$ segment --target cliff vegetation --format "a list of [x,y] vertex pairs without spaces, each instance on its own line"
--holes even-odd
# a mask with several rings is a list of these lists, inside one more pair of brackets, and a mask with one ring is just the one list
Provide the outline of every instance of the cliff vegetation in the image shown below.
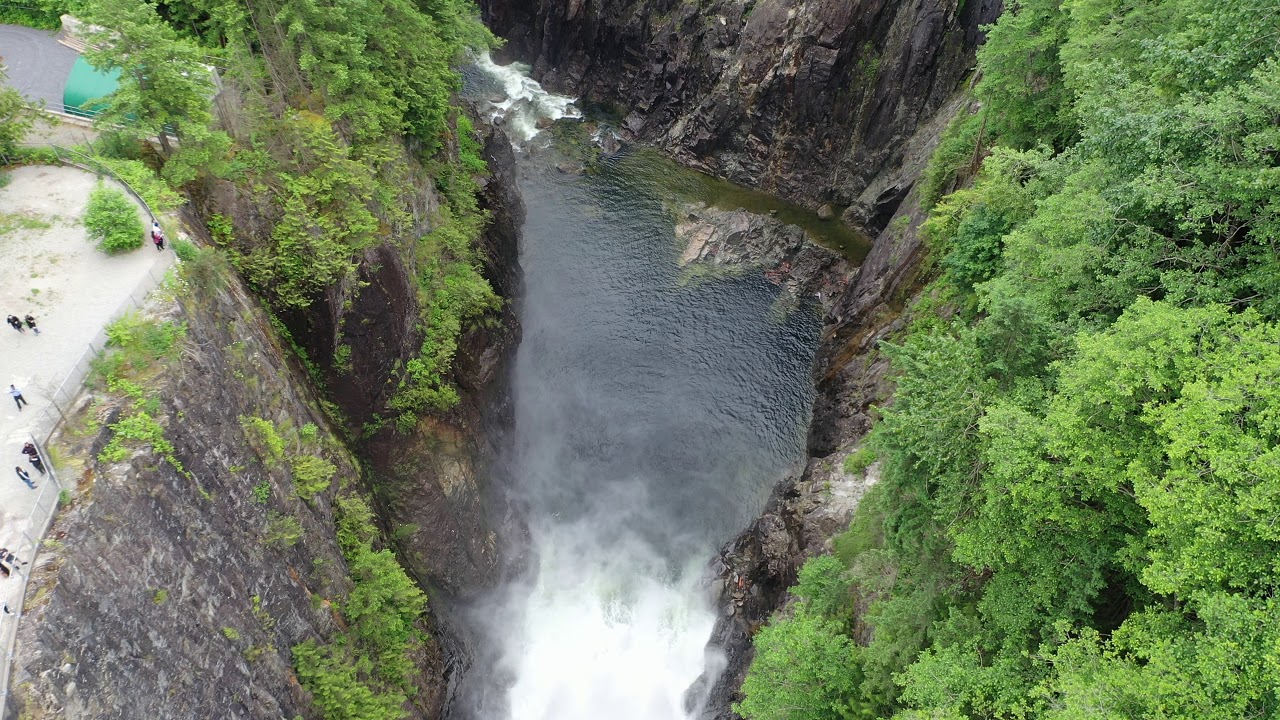
[[120,72],[120,87],[99,106],[98,123],[109,133],[93,150],[154,186],[147,165],[173,187],[192,197],[216,244],[306,347],[324,349],[323,363],[348,374],[350,346],[339,327],[332,345],[305,342],[349,309],[360,289],[359,271],[371,252],[386,242],[397,249],[417,287],[417,317],[407,335],[422,338],[417,352],[398,357],[373,384],[389,384],[394,390],[376,403],[368,431],[391,419],[407,431],[422,412],[448,410],[459,400],[449,375],[460,334],[502,303],[482,275],[474,244],[488,217],[477,204],[474,176],[487,172],[472,125],[451,101],[461,82],[454,66],[466,49],[496,44],[467,0],[361,0],[321,5],[294,1],[245,4],[205,0],[141,3],[124,0],[74,0],[65,4],[44,3],[42,13],[72,12],[101,29],[91,33],[86,57],[98,68]]
[[1274,201],[1280,194],[1280,16],[1271,2],[1233,0],[1209,5],[1182,0],[1025,0],[1007,8],[980,49],[975,108],[952,123],[919,188],[931,209],[924,229],[934,281],[910,310],[910,328],[884,348],[894,366],[897,392],[848,469],[878,461],[880,478],[829,556],[814,558],[802,570],[791,607],[756,636],[757,655],[736,710],[751,720],[850,718],[1270,718],[1280,713],[1280,579],[1275,519],[1280,503],[1280,226]]
[[[80,407],[64,454],[84,473],[74,509],[57,522],[58,556],[38,600],[40,616],[24,641],[24,711],[87,716],[293,717],[362,720],[436,716],[443,700],[441,651],[427,631],[426,595],[384,540],[385,512],[367,495],[380,458],[363,467],[345,443],[356,437],[413,430],[421,418],[458,405],[454,358],[468,330],[497,323],[502,301],[481,271],[490,258],[477,244],[491,216],[475,178],[488,173],[481,140],[453,99],[461,81],[454,66],[466,50],[494,44],[468,0],[367,0],[318,4],[301,0],[274,2],[74,0],[39,3],[28,23],[69,11],[95,26],[86,55],[97,68],[120,71],[120,87],[99,106],[102,139],[87,149],[131,183],[157,211],[176,209],[186,198],[207,232],[208,248],[175,241],[185,271],[165,291],[176,307],[127,318],[108,329],[113,351],[101,362],[91,404]],[[339,394],[316,398],[293,371],[304,367],[320,388],[336,377],[381,391],[343,405],[361,410],[353,422],[343,417]],[[108,535],[121,547],[140,548],[140,566],[94,568]],[[357,348],[349,336],[379,322],[389,325],[386,343]],[[135,506],[145,508],[145,523],[119,525]],[[104,243],[117,224],[103,205]],[[262,307],[247,298],[233,272],[245,281]],[[155,588],[139,606],[137,588]],[[105,619],[104,613],[131,616],[125,623]]]

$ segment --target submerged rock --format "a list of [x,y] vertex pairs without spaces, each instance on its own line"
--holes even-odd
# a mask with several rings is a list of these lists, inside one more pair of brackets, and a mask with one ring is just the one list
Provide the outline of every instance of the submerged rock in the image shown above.
[[823,302],[827,302],[844,283],[853,268],[840,254],[815,243],[802,228],[781,222],[773,217],[755,214],[742,209],[727,210],[703,205],[690,205],[683,209],[675,228],[676,238],[685,245],[679,259],[680,266],[700,265],[712,269],[761,272],[765,278],[798,296],[818,294]]

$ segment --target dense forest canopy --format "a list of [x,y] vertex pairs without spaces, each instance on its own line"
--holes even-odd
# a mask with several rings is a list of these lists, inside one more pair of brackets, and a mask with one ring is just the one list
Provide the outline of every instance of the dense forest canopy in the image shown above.
[[[896,396],[865,443],[881,463],[881,480],[869,493],[832,557],[816,558],[801,573],[794,606],[760,633],[740,710],[750,720],[853,718],[1266,718],[1280,716],[1280,206],[1280,6],[1270,0],[1026,0],[1008,7],[979,52],[978,110],[954,121],[922,181],[921,193],[932,209],[924,229],[937,279],[914,308],[911,329],[885,348],[896,369]],[[968,187],[943,195],[958,177],[972,174]]]

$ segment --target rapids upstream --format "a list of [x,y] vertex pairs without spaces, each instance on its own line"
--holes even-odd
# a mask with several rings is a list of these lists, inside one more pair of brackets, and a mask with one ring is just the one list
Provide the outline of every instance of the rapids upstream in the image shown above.
[[[705,648],[717,613],[702,579],[708,559],[761,509],[773,483],[803,459],[803,442],[813,400],[809,373],[820,329],[813,307],[790,308],[779,300],[780,290],[758,274],[690,277],[679,268],[673,209],[679,199],[643,154],[620,154],[583,175],[561,172],[565,157],[545,132],[517,152],[520,188],[527,210],[520,257],[526,290],[520,306],[523,335],[513,369],[515,427],[505,461],[512,470],[518,504],[527,510],[533,568],[526,578],[495,591],[467,615],[493,642],[498,656],[471,668],[488,679],[454,706],[453,715],[486,720],[673,720],[696,716],[699,700],[685,695],[704,670],[715,671],[719,659]],[[537,117],[560,117],[576,112],[568,99],[548,95],[516,70],[490,64],[468,75],[469,92],[507,95],[493,104],[496,114],[525,113],[505,121],[527,140],[535,135]]]

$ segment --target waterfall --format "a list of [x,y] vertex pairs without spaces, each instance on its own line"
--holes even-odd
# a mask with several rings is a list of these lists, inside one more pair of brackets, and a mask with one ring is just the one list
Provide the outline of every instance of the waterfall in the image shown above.
[[578,119],[583,116],[575,104],[575,99],[549,93],[528,76],[529,67],[521,63],[514,63],[504,66],[495,63],[488,53],[475,57],[475,67],[492,81],[493,87],[505,97],[500,100],[495,97],[489,100],[490,118],[492,122],[504,124],[513,141],[526,142],[538,134],[538,123],[540,119],[555,121],[563,118]]
[[[623,159],[581,174],[562,172],[564,157],[547,133],[540,151],[519,153],[519,183],[527,210],[520,254],[527,287],[520,307],[523,336],[512,375],[515,425],[504,459],[529,530],[527,545],[507,549],[508,556],[529,558],[528,573],[467,607],[467,623],[487,640],[468,674],[457,715],[483,720],[684,720],[699,716],[701,698],[689,691],[724,666],[718,652],[706,649],[717,617],[705,579],[706,563],[724,542],[761,510],[772,484],[801,457],[812,392],[809,371],[820,325],[817,313],[772,313],[779,290],[761,276],[710,277],[698,284],[682,281],[668,192],[654,173],[638,172]],[[534,139],[541,118],[580,118],[573,99],[548,93],[516,66],[497,66],[486,56],[465,71],[467,95],[488,102],[495,121]]]

